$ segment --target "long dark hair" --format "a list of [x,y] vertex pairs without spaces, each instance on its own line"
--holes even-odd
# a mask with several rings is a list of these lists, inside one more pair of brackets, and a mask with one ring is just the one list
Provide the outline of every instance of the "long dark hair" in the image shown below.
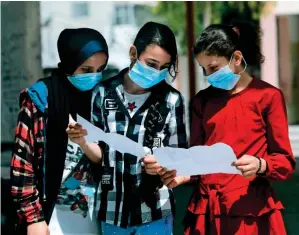
[[156,45],[162,48],[167,51],[171,57],[171,63],[170,61],[171,66],[169,68],[169,73],[172,78],[175,79],[177,75],[178,59],[178,54],[175,36],[171,29],[166,25],[154,22],[147,22],[138,32],[133,44],[136,48],[139,57],[146,49],[148,45]]
[[248,22],[234,22],[230,25],[218,24],[214,24],[207,27],[200,35],[197,39],[195,45],[194,50],[194,54],[204,53],[208,55],[225,56],[229,61],[234,51],[239,50],[241,51],[248,65],[258,65],[264,62],[264,57],[261,52],[260,42],[261,36],[261,31],[259,27]]

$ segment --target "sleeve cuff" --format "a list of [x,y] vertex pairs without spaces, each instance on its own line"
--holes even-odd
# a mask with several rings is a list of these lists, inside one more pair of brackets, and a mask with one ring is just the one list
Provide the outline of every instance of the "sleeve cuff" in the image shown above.
[[195,183],[199,180],[199,176],[197,175],[192,175],[191,177],[190,175],[190,179],[189,183],[192,183],[190,184]]
[[108,146],[105,142],[101,141],[100,142],[99,140],[98,145],[102,150],[104,153],[105,151],[105,150]]
[[273,166],[272,162],[269,158],[268,156],[267,156],[263,158],[266,162],[266,171],[263,173],[257,175],[269,177],[272,175],[273,170]]
[[43,209],[41,204],[40,203],[39,198],[35,199],[21,202],[18,203],[18,208],[17,212],[19,219],[20,224],[25,223],[28,225],[34,223],[40,222],[45,220]]
[[39,217],[41,218],[38,218],[33,221],[28,222],[27,220],[27,226],[31,225],[32,224],[41,222],[45,221],[45,218],[43,217]]

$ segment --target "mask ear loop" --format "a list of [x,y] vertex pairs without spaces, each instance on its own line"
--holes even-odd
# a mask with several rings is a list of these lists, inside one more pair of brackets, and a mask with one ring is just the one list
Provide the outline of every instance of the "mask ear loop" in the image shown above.
[[245,64],[244,70],[239,73],[240,75],[241,73],[242,75],[243,71],[244,73],[247,67],[247,63],[243,55],[242,54],[242,58]]
[[[247,63],[243,55],[242,54],[242,59],[245,63],[245,65],[244,70],[239,73],[240,75],[241,73],[242,75],[243,71],[244,73],[247,67]],[[231,55],[230,61],[228,65],[230,66],[232,59],[234,55],[233,53],[232,56]]]

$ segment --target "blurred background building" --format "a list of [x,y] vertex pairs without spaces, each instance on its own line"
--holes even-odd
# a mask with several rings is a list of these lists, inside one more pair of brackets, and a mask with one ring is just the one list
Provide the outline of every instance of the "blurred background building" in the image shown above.
[[[129,64],[129,47],[133,42],[135,36],[141,26],[148,21],[154,21],[167,24],[175,32],[179,49],[179,75],[173,85],[183,93],[187,107],[191,96],[209,85],[203,77],[202,72],[192,59],[188,60],[192,42],[206,26],[212,23],[229,23],[233,20],[247,20],[260,25],[263,31],[262,44],[262,51],[266,58],[265,63],[258,67],[249,69],[252,74],[282,89],[286,99],[290,126],[290,136],[294,153],[299,158],[299,1],[257,2],[253,1],[243,2],[205,2],[129,1],[116,2],[112,1],[40,2],[9,2],[1,2],[1,152],[1,190],[2,209],[1,224],[3,234],[11,234],[9,230],[12,213],[9,195],[9,167],[13,135],[19,109],[18,97],[20,91],[44,76],[48,76],[57,66],[59,59],[56,45],[59,34],[65,28],[89,27],[100,31],[106,39],[109,45],[110,55],[108,66],[105,72],[105,78],[111,77]],[[278,183],[274,185],[286,208],[285,213],[285,218],[288,234],[294,235],[298,233],[299,227],[299,174],[298,169],[292,180],[282,184]],[[175,234],[182,234],[181,222],[192,188],[184,186],[174,190],[178,204],[177,220],[175,226]],[[188,107],[186,111],[188,116]]]

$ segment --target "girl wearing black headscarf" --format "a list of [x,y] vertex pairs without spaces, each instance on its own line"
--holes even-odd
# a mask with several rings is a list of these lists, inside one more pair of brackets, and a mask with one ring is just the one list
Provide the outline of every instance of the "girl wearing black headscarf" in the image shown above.
[[[66,29],[61,32],[57,43],[60,59],[59,68],[53,72],[51,76],[40,80],[33,86],[22,91],[20,97],[20,112],[18,118],[11,164],[11,177],[12,187],[11,191],[18,215],[18,234],[27,231],[27,235],[43,235],[49,233],[48,224],[52,215],[57,197],[61,192],[62,182],[71,171],[76,170],[76,165],[82,156],[80,149],[68,142],[68,137],[65,131],[69,122],[69,115],[74,117],[78,114],[89,120],[91,115],[91,108],[92,90],[101,80],[103,70],[108,62],[108,48],[105,39],[97,30],[86,28]],[[78,207],[78,202],[83,199],[65,198],[69,200],[69,206],[72,210],[77,207],[82,208],[82,202]],[[59,220],[59,216],[56,212],[55,216]],[[61,201],[66,205],[66,200]],[[72,223],[80,223],[78,220]],[[55,235],[60,233],[54,231]]]

